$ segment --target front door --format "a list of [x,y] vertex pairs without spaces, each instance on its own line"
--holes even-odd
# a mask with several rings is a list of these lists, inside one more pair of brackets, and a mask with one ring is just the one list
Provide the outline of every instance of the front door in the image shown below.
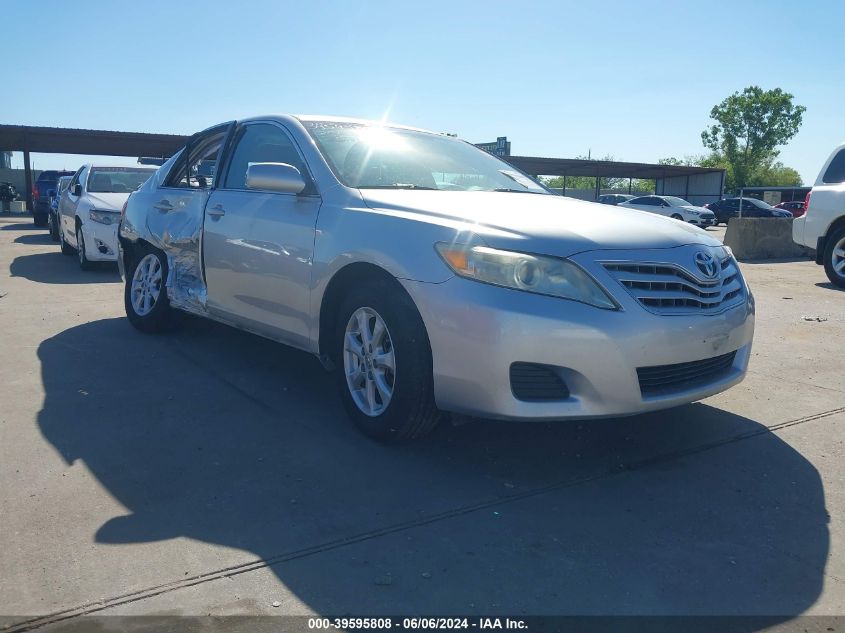
[[295,166],[309,182],[308,170],[294,142],[283,127],[273,122],[252,122],[241,127],[236,134],[235,143],[223,180],[208,200],[204,224],[203,247],[209,310],[228,320],[299,347],[307,348],[309,339],[309,308],[311,268],[317,216],[321,202],[310,183],[302,195],[246,189],[246,172],[249,164],[268,162],[285,163]]
[[149,232],[161,237],[172,256],[168,284],[168,294],[172,303],[182,308],[202,310],[205,304],[206,289],[202,273],[202,263],[200,246],[204,212],[208,198],[216,183],[217,165],[234,123],[227,123],[207,130],[192,137],[171,168],[164,183],[148,199],[151,207],[146,215]]

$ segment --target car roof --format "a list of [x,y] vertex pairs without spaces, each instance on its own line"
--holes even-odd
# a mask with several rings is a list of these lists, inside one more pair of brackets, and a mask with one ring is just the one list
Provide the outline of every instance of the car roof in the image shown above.
[[299,115],[290,115],[301,122],[320,121],[340,123],[348,123],[375,126],[379,126],[395,128],[440,135],[444,134],[425,129],[379,120],[364,119],[348,117],[316,115],[298,114]]
[[151,167],[140,165],[121,165],[99,164],[88,164],[84,166],[93,169],[127,169],[147,171],[156,171],[157,167]]

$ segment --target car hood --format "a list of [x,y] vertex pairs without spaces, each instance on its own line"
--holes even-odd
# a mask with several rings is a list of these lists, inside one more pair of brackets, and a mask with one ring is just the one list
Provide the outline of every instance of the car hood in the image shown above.
[[123,205],[129,197],[130,193],[96,193],[88,192],[87,195],[88,200],[94,209],[109,210],[121,211]]
[[683,222],[628,207],[605,205],[552,195],[493,192],[363,189],[360,193],[368,207],[387,214],[428,223],[439,224],[477,235],[490,246],[564,257],[589,250],[670,248],[688,244],[719,246],[720,242],[701,230]]
[[700,206],[690,205],[684,205],[679,207],[688,211],[695,211],[701,213],[713,213],[708,209]]

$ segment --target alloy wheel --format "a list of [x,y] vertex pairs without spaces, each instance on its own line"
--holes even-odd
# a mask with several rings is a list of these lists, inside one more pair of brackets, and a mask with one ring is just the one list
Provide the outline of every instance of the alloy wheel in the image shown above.
[[836,274],[844,278],[845,278],[845,236],[835,244],[832,250],[831,263],[833,269]]
[[159,258],[153,254],[147,254],[137,265],[132,279],[130,293],[132,307],[138,316],[144,316],[150,313],[155,306],[162,290],[162,267]]
[[368,307],[361,307],[352,314],[347,324],[344,336],[343,360],[347,386],[354,402],[363,413],[373,418],[384,412],[390,403],[394,392],[396,377],[396,369],[394,348],[390,334],[384,321],[376,311]]
[[77,242],[77,251],[80,265],[85,266],[85,250],[84,237],[81,228],[77,228],[76,234]]

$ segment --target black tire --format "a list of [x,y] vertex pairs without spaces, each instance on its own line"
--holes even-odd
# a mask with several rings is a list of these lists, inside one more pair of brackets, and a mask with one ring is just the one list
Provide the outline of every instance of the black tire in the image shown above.
[[76,229],[77,246],[76,250],[80,267],[80,268],[85,271],[93,269],[93,264],[87,257],[85,248],[84,235],[82,229],[81,224],[77,224]]
[[[170,305],[165,284],[168,274],[168,265],[167,258],[163,252],[143,243],[134,249],[131,258],[128,258],[125,274],[126,280],[125,284],[124,299],[125,310],[129,321],[137,329],[143,332],[150,333],[161,332],[171,328],[175,321],[175,311]],[[161,268],[159,294],[150,311],[145,314],[139,314],[134,307],[132,300],[132,283],[139,265],[143,262],[148,255],[152,255],[156,257]]]
[[670,217],[674,219],[683,221],[683,217],[679,214],[675,213],[677,214],[672,214]]
[[59,234],[56,217],[56,214],[51,212],[48,217],[48,224],[49,232],[51,239],[55,242],[59,241]]
[[43,227],[47,226],[47,214],[34,214],[33,219],[34,225],[39,227]]
[[845,239],[845,227],[842,227],[825,238],[825,250],[823,258],[825,271],[831,283],[841,288],[845,288],[845,273],[838,273],[834,268],[833,263],[834,249],[836,245]]
[[60,227],[58,231],[59,235],[59,240],[62,254],[68,256],[74,255],[77,251],[65,241],[64,232]]
[[[337,381],[344,407],[352,420],[365,435],[380,441],[403,441],[422,437],[430,433],[440,420],[441,414],[434,403],[431,348],[423,321],[411,299],[398,283],[387,280],[373,280],[363,282],[349,291],[341,301],[336,321],[334,342]],[[389,333],[395,358],[394,391],[385,411],[372,418],[359,408],[350,392],[344,367],[344,341],[347,325],[351,317],[358,309],[364,307],[372,309],[383,319]]]

